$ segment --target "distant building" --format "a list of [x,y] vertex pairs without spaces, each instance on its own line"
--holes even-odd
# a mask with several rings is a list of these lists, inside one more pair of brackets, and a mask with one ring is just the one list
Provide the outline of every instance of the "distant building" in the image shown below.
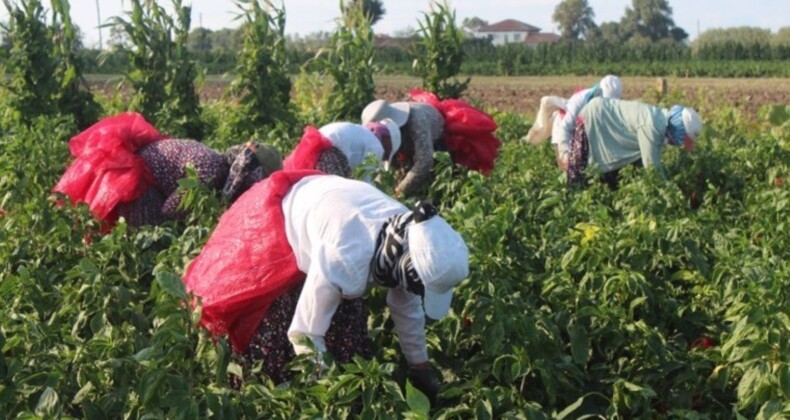
[[530,46],[535,46],[540,44],[553,43],[557,42],[561,40],[561,36],[553,33],[539,33],[535,34],[532,34],[524,40],[524,44]]
[[552,33],[541,33],[539,28],[517,20],[512,19],[508,19],[493,24],[481,27],[476,31],[475,36],[479,38],[490,38],[493,45],[501,45],[513,43],[522,43],[532,46],[543,43],[550,43],[557,42],[561,37]]

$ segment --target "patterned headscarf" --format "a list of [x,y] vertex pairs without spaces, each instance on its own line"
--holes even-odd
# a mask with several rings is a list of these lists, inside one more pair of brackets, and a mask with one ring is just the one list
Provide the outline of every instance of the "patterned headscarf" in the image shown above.
[[388,160],[391,156],[393,147],[389,130],[386,125],[380,122],[369,122],[363,125],[368,128],[380,141],[384,150],[383,159]]
[[419,277],[412,261],[408,246],[408,225],[419,223],[429,219],[437,214],[436,208],[429,202],[418,202],[413,211],[391,217],[383,225],[379,233],[373,258],[371,262],[371,271],[374,281],[381,286],[389,288],[400,287],[412,293],[423,296],[425,291],[423,282]]
[[226,152],[226,158],[230,166],[229,172],[222,192],[231,202],[255,183],[267,177],[273,172],[282,168],[282,160],[277,150],[270,146],[253,141],[249,141],[245,144],[230,147]]
[[679,105],[674,105],[669,112],[669,119],[667,129],[667,139],[670,144],[677,146],[682,145],[686,134],[686,130],[684,125],[682,116],[684,107]]

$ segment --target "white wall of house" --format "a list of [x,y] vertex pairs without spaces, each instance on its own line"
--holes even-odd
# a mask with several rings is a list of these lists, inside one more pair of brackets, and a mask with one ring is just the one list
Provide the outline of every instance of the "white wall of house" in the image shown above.
[[528,34],[529,33],[521,31],[519,32],[479,32],[478,37],[483,38],[492,37],[492,45],[501,45],[509,43],[519,43],[523,42]]

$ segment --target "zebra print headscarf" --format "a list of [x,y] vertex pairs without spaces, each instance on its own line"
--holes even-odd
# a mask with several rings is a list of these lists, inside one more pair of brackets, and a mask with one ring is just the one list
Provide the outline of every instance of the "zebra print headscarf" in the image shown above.
[[420,296],[424,296],[424,285],[413,265],[408,246],[408,226],[413,223],[419,223],[429,219],[437,214],[436,208],[429,202],[418,202],[415,206],[414,210],[406,213],[389,218],[382,227],[379,233],[373,258],[371,262],[371,271],[374,281],[381,286],[389,288],[400,287]]

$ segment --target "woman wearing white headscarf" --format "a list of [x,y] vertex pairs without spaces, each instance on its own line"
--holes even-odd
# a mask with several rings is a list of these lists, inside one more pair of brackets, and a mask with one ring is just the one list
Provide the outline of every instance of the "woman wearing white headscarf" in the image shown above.
[[361,119],[364,124],[372,126],[388,119],[396,124],[396,130],[389,129],[390,133],[400,130],[401,145],[399,149],[393,146],[393,151],[398,153],[398,157],[392,162],[396,168],[404,170],[405,175],[395,189],[398,194],[413,195],[430,182],[434,162],[433,157],[434,151],[447,151],[454,163],[486,175],[490,174],[493,169],[501,142],[494,135],[498,126],[491,116],[460,99],[439,99],[434,93],[413,89],[410,93],[410,101],[404,102],[389,103],[383,100],[376,100],[367,105],[362,112]]
[[374,286],[387,288],[387,303],[404,357],[410,366],[411,382],[433,400],[438,392],[438,383],[429,366],[425,332],[425,316],[438,320],[449,311],[454,287],[468,276],[468,249],[462,238],[429,203],[419,203],[411,210],[369,184],[313,171],[285,171],[277,172],[248,191],[223,215],[202,252],[189,267],[184,280],[188,290],[202,300],[202,325],[216,335],[229,335],[232,347],[246,368],[263,361],[262,371],[276,382],[283,382],[293,375],[285,365],[298,354],[314,354],[320,364],[323,353],[330,352],[340,363],[347,363],[356,355],[371,356],[370,342],[367,336],[367,317],[362,297]]
[[347,178],[351,177],[355,168],[361,165],[368,156],[373,156],[387,168],[401,142],[399,128],[392,120],[386,119],[382,121],[363,125],[347,122],[334,122],[323,126],[317,130],[312,127],[308,127],[299,143],[289,156],[285,159],[284,166],[285,170],[293,170],[314,169],[328,174],[341,176]]
[[622,95],[622,83],[618,77],[613,75],[607,75],[597,84],[587,89],[580,90],[566,100],[556,96],[546,96],[541,99],[541,105],[535,123],[525,138],[529,143],[536,144],[546,139],[551,133],[551,143],[556,148],[558,166],[563,169],[567,169],[571,141],[577,121],[583,108],[594,98],[598,97],[619,99]]

